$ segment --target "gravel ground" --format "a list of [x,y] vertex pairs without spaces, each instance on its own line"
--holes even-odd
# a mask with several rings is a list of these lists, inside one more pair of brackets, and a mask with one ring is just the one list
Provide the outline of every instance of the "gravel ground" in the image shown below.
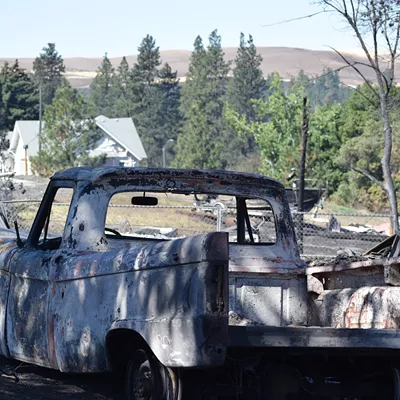
[[81,375],[65,374],[55,371],[26,364],[22,364],[16,361],[5,359],[0,356],[0,400],[23,400],[28,399],[37,400],[41,399],[45,400],[56,399],[85,400],[124,400],[122,383],[115,380],[111,374],[103,374]]

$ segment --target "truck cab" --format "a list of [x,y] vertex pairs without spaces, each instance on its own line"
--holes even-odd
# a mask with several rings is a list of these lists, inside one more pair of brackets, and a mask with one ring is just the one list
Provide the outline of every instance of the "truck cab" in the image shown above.
[[[347,385],[353,362],[358,364],[367,350],[368,357],[356,375],[361,380],[371,372],[367,367],[379,353],[389,363],[378,370],[377,388],[366,393],[393,399],[398,386],[397,361],[399,345],[397,325],[368,326],[337,324],[351,304],[352,322],[363,312],[359,305],[370,273],[361,265],[357,272],[363,283],[354,284],[352,266],[345,272],[309,268],[300,258],[290,211],[283,186],[275,180],[257,175],[224,171],[136,168],[85,168],[60,171],[53,175],[28,235],[17,242],[4,234],[0,250],[0,353],[5,356],[65,372],[82,373],[125,370],[127,399],[175,399],[183,396],[183,381],[192,389],[200,382],[203,388],[194,390],[185,398],[208,398],[222,391],[237,398],[305,399],[348,391],[364,395],[363,385]],[[231,206],[226,209],[193,207],[193,196],[229,196]],[[388,294],[379,304],[391,306],[390,315],[395,315],[397,288],[388,289],[383,278],[381,292]]]

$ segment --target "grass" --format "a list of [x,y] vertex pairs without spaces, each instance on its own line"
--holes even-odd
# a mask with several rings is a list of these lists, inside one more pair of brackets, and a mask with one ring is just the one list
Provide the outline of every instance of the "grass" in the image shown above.
[[[338,205],[330,201],[326,201],[324,205],[324,209],[319,211],[317,217],[323,219],[329,220],[331,214],[338,220],[342,226],[357,225],[376,226],[391,222],[388,217],[375,216],[370,212],[366,210],[362,210],[353,208],[348,206]],[[338,214],[352,214],[350,215],[336,215]]]
[[106,225],[111,225],[118,224],[127,220],[132,227],[148,226],[161,227],[169,227],[177,229],[179,235],[198,233],[204,233],[216,230],[216,221],[214,216],[209,213],[199,212],[188,209],[152,208],[142,208],[109,208],[107,214]]

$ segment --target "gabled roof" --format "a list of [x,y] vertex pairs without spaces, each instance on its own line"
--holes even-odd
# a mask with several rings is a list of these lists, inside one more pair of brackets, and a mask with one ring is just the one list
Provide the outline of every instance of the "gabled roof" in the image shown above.
[[[38,138],[39,132],[39,121],[16,121],[14,129],[14,133],[18,133],[22,141],[23,145],[28,145],[29,156],[36,156],[39,150],[39,142]],[[10,150],[15,151],[18,144],[18,135],[14,134],[10,142]]]
[[96,116],[95,121],[99,128],[101,129],[122,146],[128,150],[132,155],[136,157],[139,161],[147,157],[147,156],[133,122],[131,118],[115,118],[111,119],[101,115],[97,117]]

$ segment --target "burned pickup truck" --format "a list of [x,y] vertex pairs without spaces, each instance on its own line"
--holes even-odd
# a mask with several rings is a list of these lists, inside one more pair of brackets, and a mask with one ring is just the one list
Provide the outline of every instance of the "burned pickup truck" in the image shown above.
[[[255,399],[400,399],[400,302],[399,261],[392,259],[337,266],[309,267],[300,259],[290,213],[283,186],[278,182],[262,176],[221,171],[120,168],[76,168],[55,173],[52,177],[28,236],[13,238],[5,231],[0,247],[0,353],[4,356],[65,372],[84,373],[111,371],[125,374],[126,398],[143,400],[228,398]],[[192,209],[191,199],[194,194],[228,196],[235,199],[234,215],[229,216],[223,226],[216,227],[212,212],[202,215]],[[265,240],[254,240],[248,206],[254,199],[260,212],[272,216]],[[168,229],[157,235],[138,233],[140,226],[160,227],[160,221],[166,221]],[[116,227],[121,220],[127,221],[120,230]]]

